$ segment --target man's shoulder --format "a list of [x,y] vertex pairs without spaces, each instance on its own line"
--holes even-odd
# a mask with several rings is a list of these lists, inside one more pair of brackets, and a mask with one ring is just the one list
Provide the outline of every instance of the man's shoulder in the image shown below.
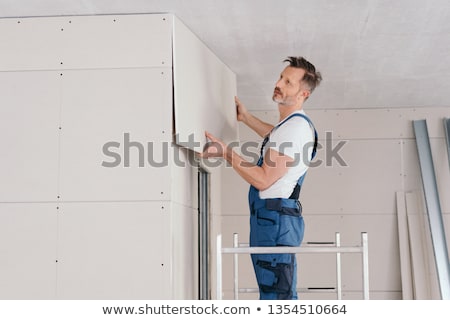
[[289,130],[300,131],[306,129],[310,130],[311,126],[308,120],[310,118],[306,118],[302,116],[298,113],[295,114],[299,116],[293,116],[287,121],[282,125],[278,129],[282,130],[284,126],[284,130]]

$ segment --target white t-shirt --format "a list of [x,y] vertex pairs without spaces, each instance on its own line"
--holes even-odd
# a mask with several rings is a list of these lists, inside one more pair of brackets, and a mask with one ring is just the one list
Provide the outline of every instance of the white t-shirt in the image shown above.
[[[263,152],[264,156],[267,148],[271,148],[276,151],[292,158],[294,162],[289,168],[286,174],[275,182],[274,184],[267,189],[260,192],[259,196],[263,199],[270,198],[289,198],[299,178],[307,171],[313,148],[314,142],[314,132],[308,121],[302,117],[294,116],[279,127],[273,130],[270,134],[269,140],[265,146]],[[294,112],[306,115],[304,110]]]

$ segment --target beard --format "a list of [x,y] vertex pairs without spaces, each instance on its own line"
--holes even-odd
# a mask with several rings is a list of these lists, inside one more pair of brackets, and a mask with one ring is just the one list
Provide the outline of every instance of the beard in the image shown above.
[[272,98],[273,101],[277,103],[282,103],[284,102],[284,98],[282,93],[281,91],[277,86],[274,90]]
[[272,97],[272,100],[280,105],[289,106],[295,105],[296,103],[296,98],[292,96],[284,96],[280,93],[282,92],[277,92],[275,91]]
[[272,100],[280,105],[287,106],[292,106],[297,104],[298,103],[297,96],[300,92],[301,88],[299,90],[295,95],[284,95],[281,90],[277,87],[275,87],[272,98]]

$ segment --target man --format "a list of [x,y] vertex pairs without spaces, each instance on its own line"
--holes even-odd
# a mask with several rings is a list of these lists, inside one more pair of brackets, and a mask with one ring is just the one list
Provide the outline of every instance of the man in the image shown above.
[[[273,101],[278,103],[279,123],[275,126],[265,123],[251,114],[236,97],[237,118],[252,129],[264,139],[261,149],[261,157],[256,165],[252,165],[210,133],[205,133],[209,141],[201,157],[222,157],[231,164],[234,170],[251,185],[249,193],[250,221],[250,246],[299,246],[303,238],[304,224],[298,199],[301,187],[310,161],[315,154],[317,142],[317,134],[311,122],[302,109],[304,103],[322,79],[321,75],[312,64],[302,57],[289,57],[284,61],[290,64],[282,71],[273,93]],[[296,261],[295,254],[252,254],[252,260],[260,292],[260,299],[297,299],[296,284]]]

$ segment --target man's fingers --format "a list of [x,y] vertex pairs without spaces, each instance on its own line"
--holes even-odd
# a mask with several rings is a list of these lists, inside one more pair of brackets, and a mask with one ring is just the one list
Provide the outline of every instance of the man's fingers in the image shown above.
[[206,138],[213,142],[218,142],[218,139],[210,133],[206,131],[205,130],[205,134]]
[[207,153],[208,148],[210,148],[213,143],[214,142],[209,141],[207,142],[206,142],[203,148],[203,153]]
[[203,147],[203,153],[199,156],[203,158],[214,157],[223,157],[224,153],[224,149],[225,147],[222,141],[214,136],[210,133],[206,131],[205,130],[205,135],[208,141],[207,141]]

